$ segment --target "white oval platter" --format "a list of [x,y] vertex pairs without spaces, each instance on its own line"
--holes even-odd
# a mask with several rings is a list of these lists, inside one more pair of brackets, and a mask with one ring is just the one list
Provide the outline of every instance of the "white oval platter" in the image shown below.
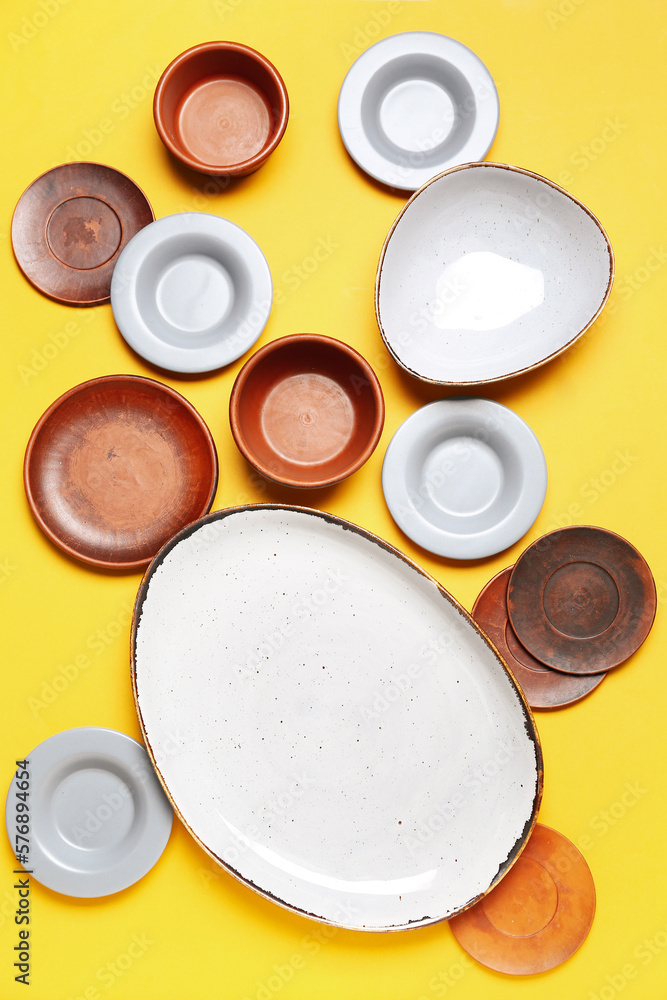
[[593,214],[565,190],[535,173],[513,166],[485,162],[464,164],[435,176],[414,194],[396,219],[382,249],[376,278],[375,301],[377,321],[387,348],[398,363],[412,375],[427,382],[446,385],[476,385],[501,380],[535,368],[561,353],[582,335],[599,314],[610,293],[614,270],[613,251],[603,228]]
[[385,542],[347,521],[309,509],[272,504],[222,510],[188,526],[165,545],[148,569],[138,595],[132,634],[133,684],[139,718],[154,765],[179,816],[202,847],[243,882],[282,905],[324,922],[361,930],[401,930],[446,919],[486,893],[516,861],[535,822],[542,789],[541,751],[531,712],[502,661],[466,612],[430,577]]

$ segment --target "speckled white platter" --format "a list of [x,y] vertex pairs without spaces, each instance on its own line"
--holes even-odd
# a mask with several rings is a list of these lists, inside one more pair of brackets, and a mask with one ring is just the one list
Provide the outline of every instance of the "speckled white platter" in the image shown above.
[[412,413],[395,432],[385,453],[382,476],[383,491],[387,505],[395,521],[408,537],[427,550],[444,557],[461,560],[485,558],[511,546],[528,531],[542,509],[547,489],[547,468],[543,451],[533,431],[514,411],[492,400],[459,397],[433,401]]
[[384,342],[397,362],[409,373],[428,382],[446,385],[472,385],[504,379],[537,367],[564,351],[589,327],[607,301],[613,279],[614,265],[612,248],[600,223],[581,203],[551,181],[521,168],[491,163],[472,163],[453,168],[431,179],[411,197],[396,220],[384,244],[378,267],[375,296],[376,314]]
[[378,181],[401,190],[413,191],[435,174],[456,164],[483,159],[489,151],[497,132],[499,117],[498,94],[491,75],[477,55],[459,41],[437,33],[414,31],[393,35],[376,42],[360,55],[347,74],[340,90],[337,110],[340,134],[350,155],[363,170]]
[[276,902],[319,920],[357,930],[398,930],[446,919],[486,893],[516,860],[535,821],[542,788],[541,749],[530,711],[501,660],[465,611],[435,581],[385,542],[342,519],[304,508],[262,505],[219,511],[189,526],[173,538],[151,563],[138,594],[132,640],[135,699],[146,743],[170,800],[197,841],[235,876]]

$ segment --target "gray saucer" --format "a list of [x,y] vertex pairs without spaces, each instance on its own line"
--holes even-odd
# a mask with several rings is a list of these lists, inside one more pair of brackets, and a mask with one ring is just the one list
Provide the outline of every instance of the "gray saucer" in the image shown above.
[[256,342],[265,327],[272,305],[272,281],[268,264],[259,246],[243,229],[228,220],[207,213],[182,213],[162,218],[143,228],[125,247],[115,267],[111,284],[111,305],[115,320],[124,339],[145,360],[171,372],[198,373],[216,370],[238,359]]
[[[97,897],[117,892],[135,883],[152,868],[162,854],[171,833],[173,812],[143,746],[123,733],[104,728],[85,727],[63,731],[42,742],[27,757],[27,768],[19,768],[12,779],[6,802],[6,824],[11,846],[28,872],[44,886],[72,897]],[[27,813],[29,820],[27,833],[22,819]],[[29,777],[17,777],[27,770]]]
[[444,557],[463,560],[484,558],[508,548],[527,532],[539,514],[546,495],[547,473],[545,458],[535,434],[514,411],[492,400],[461,397],[436,401],[420,408],[398,428],[387,449],[383,465],[382,482],[385,499],[394,520],[406,535],[428,551]]

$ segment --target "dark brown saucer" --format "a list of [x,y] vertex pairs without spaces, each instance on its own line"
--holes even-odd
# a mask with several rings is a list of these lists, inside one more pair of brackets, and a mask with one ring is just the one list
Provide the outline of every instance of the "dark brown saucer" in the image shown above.
[[12,221],[12,241],[15,257],[23,273],[38,290],[60,302],[81,306],[91,306],[109,301],[111,277],[119,253],[135,234],[154,219],[153,211],[145,195],[129,177],[111,167],[91,162],[74,162],[55,167],[37,178],[25,191],[17,204]]
[[216,449],[208,428],[193,406],[177,392],[155,380],[129,375],[117,375],[94,379],[72,388],[53,403],[37,423],[27,447],[24,468],[25,489],[33,515],[45,534],[68,554],[99,568],[130,570],[143,568],[174,533],[209,511],[217,488],[218,468]]
[[537,659],[556,670],[577,674],[595,674],[618,666],[637,650],[650,631],[656,612],[656,588],[650,569],[641,554],[627,541],[613,532],[594,526],[570,526],[550,533],[537,540],[519,557],[510,577],[507,600],[510,621],[519,640]]
[[472,610],[472,616],[489,637],[507,663],[522,688],[530,706],[535,709],[549,709],[562,707],[577,702],[597,687],[605,677],[605,673],[587,676],[568,674],[553,670],[537,660],[520,643],[509,621],[507,606],[507,586],[513,567],[509,567],[498,574],[483,588],[476,600]]
[[498,972],[516,975],[531,975],[547,971],[566,961],[582,945],[590,930],[595,912],[596,897],[594,881],[587,863],[574,844],[561,834],[541,824],[537,824],[523,852],[503,880],[477,904],[451,919],[449,923],[456,940],[477,961]]

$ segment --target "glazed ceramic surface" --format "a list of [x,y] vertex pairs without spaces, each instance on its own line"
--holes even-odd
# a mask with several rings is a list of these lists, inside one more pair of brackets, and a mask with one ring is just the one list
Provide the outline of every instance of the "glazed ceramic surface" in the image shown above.
[[613,277],[613,252],[601,224],[580,202],[553,183],[529,171],[500,164],[482,163],[460,166],[434,177],[410,199],[392,227],[382,250],[376,280],[376,315],[385,343],[395,360],[412,375],[429,382],[451,385],[469,385],[500,380],[539,366],[563,351],[589,327],[607,301]]
[[263,55],[250,47],[231,41],[213,41],[196,45],[177,56],[162,74],[155,91],[153,110],[157,131],[168,150],[190,168],[213,176],[242,176],[250,173],[263,164],[281,140],[288,122],[289,104],[286,86],[274,65]]
[[480,59],[467,47],[454,39],[432,32],[408,32],[386,38],[374,44],[357,59],[344,80],[338,100],[338,119],[341,136],[349,153],[361,168],[378,181],[401,190],[413,191],[435,174],[456,164],[484,159],[496,135],[499,116],[498,96],[492,77]]
[[268,264],[258,245],[243,229],[228,220],[205,213],[183,213],[158,219],[130,242],[119,258],[111,284],[111,302],[115,321],[128,344],[148,362],[170,371],[188,373],[211,371],[229,364],[247,351],[261,335],[269,316],[272,302],[272,281]]
[[99,163],[75,162],[57,166],[38,177],[21,196],[12,218],[12,244],[17,262],[28,280],[43,293],[60,302],[82,306],[91,306],[109,301],[112,273],[121,251],[138,231],[153,221],[154,215],[146,196],[131,179],[119,171]]
[[413,541],[435,554],[454,559],[475,559],[490,556],[510,546],[526,533],[539,514],[546,494],[547,472],[545,458],[537,438],[525,422],[512,410],[491,400],[462,397],[436,401],[417,410],[398,428],[387,449],[383,465],[382,482],[386,502],[396,523]]
[[332,338],[310,334],[298,334],[273,341],[254,353],[239,372],[230,396],[230,423],[235,442],[246,459],[262,474],[281,484],[297,487],[323,487],[340,481],[359,469],[373,452],[380,438],[384,421],[384,400],[378,379],[368,362],[350,346]]
[[[61,893],[78,897],[97,897],[117,892],[131,885],[148,872],[158,860],[167,844],[172,826],[173,814],[143,746],[125,734],[110,729],[84,727],[59,733],[39,744],[28,756],[30,820],[28,857],[24,866],[39,883]],[[20,785],[13,778],[6,801],[6,825],[12,849],[15,845]]]
[[50,406],[35,426],[27,447],[24,464],[24,485],[33,516],[46,535],[67,554],[100,568],[130,570],[144,567],[169,537],[189,522],[209,512],[218,482],[217,451],[207,426],[192,404],[170,387],[139,376],[119,375],[90,380],[68,391]]
[[[138,595],[132,641],[134,690],[141,725],[163,784],[182,819],[198,842],[234,875],[277,902],[325,922],[363,930],[403,929],[445,919],[487,891],[515,861],[534,823],[541,794],[541,750],[530,712],[497,654],[460,606],[430,577],[381,540],[346,521],[310,509],[261,505],[218,512],[183,530],[162,551],[148,571]],[[179,732],[179,747],[163,752],[169,732]]]

